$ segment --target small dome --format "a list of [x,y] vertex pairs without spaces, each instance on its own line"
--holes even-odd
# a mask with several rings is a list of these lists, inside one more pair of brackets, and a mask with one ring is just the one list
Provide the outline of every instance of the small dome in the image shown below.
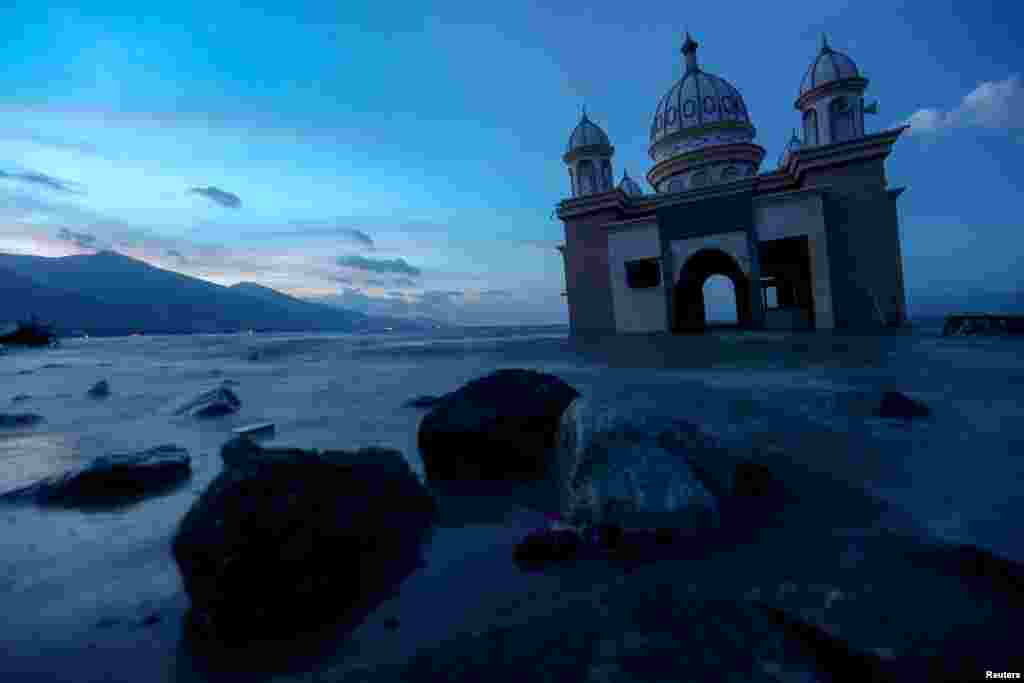
[[787,143],[785,148],[778,161],[778,166],[783,167],[791,154],[800,150],[802,146],[802,142],[794,129],[793,131],[791,137]]
[[567,147],[567,153],[579,148],[590,146],[599,145],[610,146],[609,138],[603,130],[589,119],[584,111],[581,119],[579,123],[573,131],[569,139]]
[[644,194],[643,190],[637,182],[629,176],[627,171],[624,170],[623,178],[618,187],[621,190],[628,196],[640,196]]
[[727,81],[717,76],[702,71],[697,64],[696,55],[697,45],[688,34],[682,50],[687,59],[686,72],[681,79],[674,84],[658,103],[650,131],[650,141],[652,146],[671,134],[719,127],[741,127],[752,128],[748,112],[740,92]]
[[844,54],[831,49],[823,36],[821,48],[817,57],[807,70],[800,87],[800,96],[816,88],[828,83],[861,77],[856,65],[851,58]]

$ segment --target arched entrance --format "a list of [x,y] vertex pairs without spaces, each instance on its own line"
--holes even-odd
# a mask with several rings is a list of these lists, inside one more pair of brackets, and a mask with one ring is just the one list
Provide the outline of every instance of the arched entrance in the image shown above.
[[748,278],[733,258],[720,249],[702,249],[690,256],[684,264],[673,293],[674,307],[673,331],[697,333],[707,330],[704,294],[704,283],[713,275],[723,275],[731,281],[735,296],[737,325],[743,328],[752,325],[750,283]]

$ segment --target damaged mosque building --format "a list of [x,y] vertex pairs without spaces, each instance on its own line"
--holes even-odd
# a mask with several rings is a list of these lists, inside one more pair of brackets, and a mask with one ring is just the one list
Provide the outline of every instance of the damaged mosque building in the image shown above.
[[607,134],[585,114],[571,134],[563,160],[567,166],[572,196],[558,203],[557,214],[564,224],[565,243],[559,246],[564,262],[571,335],[598,333],[700,332],[707,328],[703,286],[711,275],[724,275],[733,283],[738,327],[752,329],[868,329],[901,324],[905,318],[905,297],[896,200],[904,189],[888,187],[884,162],[905,127],[867,134],[864,115],[878,111],[876,105],[866,106],[863,98],[868,82],[850,57],[829,47],[826,39],[804,75],[794,105],[802,120],[802,136],[793,135],[775,170],[759,171],[766,151],[753,142],[756,132],[740,92],[726,80],[701,70],[697,57],[698,44],[687,34],[681,49],[685,73],[658,102],[650,129],[649,155],[653,163],[646,176],[655,193],[647,195],[626,172],[616,187],[611,163],[614,151]]

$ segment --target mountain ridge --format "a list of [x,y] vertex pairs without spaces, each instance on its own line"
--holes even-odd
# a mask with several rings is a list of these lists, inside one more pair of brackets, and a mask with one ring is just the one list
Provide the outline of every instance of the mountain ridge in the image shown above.
[[13,321],[34,315],[54,323],[59,334],[121,335],[136,332],[156,334],[236,332],[249,329],[270,332],[363,332],[423,329],[423,324],[332,307],[301,300],[252,282],[228,287],[154,266],[117,252],[103,251],[92,254],[52,258],[48,257],[0,253],[0,290],[6,294],[0,300],[0,320]]

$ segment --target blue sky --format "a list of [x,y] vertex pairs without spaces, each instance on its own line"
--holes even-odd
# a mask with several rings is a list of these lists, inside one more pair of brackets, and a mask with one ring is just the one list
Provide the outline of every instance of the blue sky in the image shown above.
[[330,296],[362,310],[425,312],[464,322],[560,322],[566,319],[561,258],[553,248],[564,236],[551,210],[567,193],[567,175],[560,158],[583,103],[616,145],[616,177],[625,166],[638,181],[648,170],[647,135],[655,104],[682,72],[678,48],[685,29],[699,41],[701,66],[739,87],[767,154],[762,170],[771,169],[798,118],[792,106],[801,78],[826,31],[833,47],[850,55],[871,82],[867,94],[881,109],[867,124],[872,132],[912,121],[888,162],[890,184],[909,187],[901,199],[901,233],[909,297],[969,286],[993,290],[1019,289],[1024,240],[1020,216],[1024,114],[1021,51],[1008,27],[1019,22],[1011,3],[914,2],[672,3],[561,3],[553,10],[531,3],[431,2],[260,3],[180,2],[150,6],[94,0],[84,9],[52,3],[17,3],[0,29],[0,250],[59,256],[108,246],[168,268],[227,284],[249,279],[306,297]]

